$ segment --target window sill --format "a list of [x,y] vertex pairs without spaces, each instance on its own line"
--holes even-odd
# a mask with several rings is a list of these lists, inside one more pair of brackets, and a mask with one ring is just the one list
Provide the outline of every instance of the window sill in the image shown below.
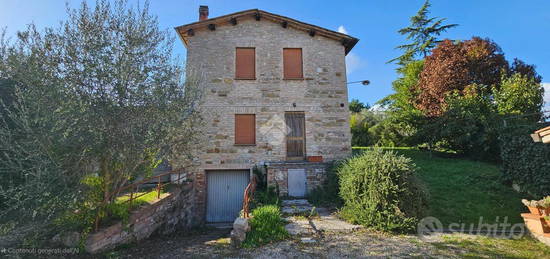
[[244,146],[242,147],[251,146],[256,146],[256,144],[234,144],[234,146]]
[[256,80],[256,78],[234,78],[234,80]]
[[283,80],[304,80],[303,76],[302,78],[283,78]]

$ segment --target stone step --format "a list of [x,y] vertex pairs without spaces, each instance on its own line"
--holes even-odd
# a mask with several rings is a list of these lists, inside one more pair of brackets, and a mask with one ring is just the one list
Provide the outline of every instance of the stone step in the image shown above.
[[290,217],[285,219],[289,222],[285,227],[285,228],[290,235],[295,236],[306,236],[311,235],[315,233],[315,231],[307,219],[299,219],[292,217]]
[[352,232],[361,228],[361,226],[348,223],[334,216],[323,216],[317,219],[312,219],[311,223],[316,230],[324,232],[328,232],[347,233]]
[[282,202],[282,206],[311,206],[311,204],[305,199],[295,199],[293,200],[283,200]]
[[292,200],[283,200],[282,202],[282,206],[281,210],[283,214],[292,215],[299,215],[310,214],[314,208],[307,200],[303,199],[296,199]]
[[[313,213],[312,212],[313,209],[314,211],[314,207],[310,206],[285,206],[281,208],[281,212],[284,214],[291,215],[301,215]],[[316,213],[314,212],[313,212],[314,214]]]

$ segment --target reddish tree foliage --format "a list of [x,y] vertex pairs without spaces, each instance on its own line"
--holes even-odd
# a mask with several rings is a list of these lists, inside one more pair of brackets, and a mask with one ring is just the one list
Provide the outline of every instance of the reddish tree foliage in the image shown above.
[[415,90],[419,92],[416,102],[417,108],[423,111],[428,117],[436,117],[441,115],[445,110],[446,106],[445,99],[448,93],[455,91],[462,93],[467,86],[473,84],[481,84],[491,86],[498,85],[500,79],[501,73],[509,71],[508,64],[500,48],[493,42],[487,39],[483,39],[475,37],[470,40],[456,43],[449,40],[442,41],[433,51],[431,55],[426,58],[424,68],[420,76],[419,82]]
[[542,82],[542,77],[536,72],[535,67],[534,65],[527,64],[521,60],[515,58],[514,61],[511,66],[510,73],[510,74],[515,73],[519,73],[524,75],[530,78],[534,78],[534,80],[538,83]]

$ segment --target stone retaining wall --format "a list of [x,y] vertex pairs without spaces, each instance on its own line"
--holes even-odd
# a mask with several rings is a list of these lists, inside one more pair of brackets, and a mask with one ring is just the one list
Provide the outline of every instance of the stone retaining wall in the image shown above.
[[193,184],[185,184],[180,188],[176,188],[170,195],[159,201],[149,206],[143,208],[131,214],[126,224],[119,222],[116,224],[89,235],[86,241],[85,246],[86,251],[93,254],[109,250],[121,245],[143,240],[156,233],[161,234],[168,234],[183,229],[187,229],[193,227],[197,221],[194,214],[195,198],[195,194]]

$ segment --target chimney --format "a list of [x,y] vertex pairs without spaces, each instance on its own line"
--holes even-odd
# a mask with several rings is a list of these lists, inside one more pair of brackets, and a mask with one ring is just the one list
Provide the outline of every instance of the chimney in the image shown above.
[[199,21],[207,20],[208,18],[209,13],[209,9],[208,6],[204,6],[202,4],[199,8]]

